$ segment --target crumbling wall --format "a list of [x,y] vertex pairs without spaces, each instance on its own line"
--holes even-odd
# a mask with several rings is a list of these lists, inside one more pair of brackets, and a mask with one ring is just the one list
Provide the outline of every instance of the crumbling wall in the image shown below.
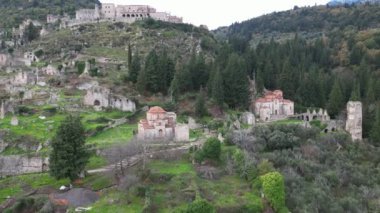
[[353,140],[362,140],[362,103],[358,101],[351,101],[347,103],[347,110],[346,131],[349,132]]

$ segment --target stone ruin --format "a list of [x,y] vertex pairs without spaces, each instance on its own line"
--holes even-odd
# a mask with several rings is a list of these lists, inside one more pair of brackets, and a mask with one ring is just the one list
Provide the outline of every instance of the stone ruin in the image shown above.
[[101,110],[104,108],[111,108],[118,109],[122,111],[128,111],[133,112],[136,110],[136,106],[135,102],[123,96],[119,95],[113,94],[110,89],[98,86],[95,86],[88,90],[87,89],[87,93],[84,98],[84,105],[88,106],[92,106],[97,110]]
[[312,111],[309,109],[308,108],[306,113],[297,114],[297,116],[296,117],[301,120],[309,122],[315,120],[319,120],[323,122],[327,122],[330,121],[330,117],[327,112],[328,111],[321,108],[317,111],[315,109]]
[[363,120],[362,113],[362,103],[358,101],[349,101],[347,104],[347,117],[345,129],[351,136],[354,141],[358,140],[362,140],[362,118]]
[[0,119],[4,119],[7,113],[11,112],[12,114],[14,111],[14,107],[11,101],[1,101],[0,114]]

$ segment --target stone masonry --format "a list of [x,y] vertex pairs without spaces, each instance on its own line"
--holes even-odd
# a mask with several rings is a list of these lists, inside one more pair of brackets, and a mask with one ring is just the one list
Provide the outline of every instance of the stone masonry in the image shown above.
[[358,140],[362,140],[362,103],[358,101],[349,101],[347,104],[347,112],[346,131],[350,133],[351,136],[354,141]]

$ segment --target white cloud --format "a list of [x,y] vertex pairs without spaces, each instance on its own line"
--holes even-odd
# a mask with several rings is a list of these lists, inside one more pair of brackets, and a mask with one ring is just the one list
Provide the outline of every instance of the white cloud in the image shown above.
[[291,9],[296,5],[299,6],[312,6],[316,4],[326,4],[329,0],[249,0],[240,0],[228,1],[224,0],[220,1],[206,0],[127,0],[101,0],[102,3],[129,4],[131,5],[136,4],[145,4],[153,6],[159,11],[169,12],[173,15],[184,17],[184,22],[191,23],[195,25],[205,24],[211,29],[232,24],[233,23],[242,21],[265,14],[277,11],[281,11]]

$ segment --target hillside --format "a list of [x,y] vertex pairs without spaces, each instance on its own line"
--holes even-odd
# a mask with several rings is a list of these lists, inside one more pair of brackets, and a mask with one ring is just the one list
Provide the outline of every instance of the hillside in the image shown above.
[[0,23],[0,28],[10,29],[13,27],[17,27],[20,23],[26,19],[31,19],[41,21],[42,23],[46,22],[46,14],[60,14],[67,13],[72,16],[74,16],[77,9],[84,8],[93,8],[95,4],[101,3],[97,0],[57,0],[53,1],[49,0],[0,0],[0,17],[2,21]]
[[275,36],[279,33],[304,33],[302,32],[311,33],[328,33],[336,28],[341,30],[348,29],[364,30],[370,28],[376,28],[380,26],[379,20],[380,16],[380,5],[353,5],[355,6],[341,7],[336,7],[330,8],[326,6],[295,8],[292,10],[277,12],[231,25],[227,28],[221,28],[220,30],[216,30],[216,33],[225,33],[227,37],[239,37],[250,40],[256,36],[264,34],[270,37]]
[[[380,5],[345,5],[336,7],[323,6],[302,8],[269,14],[211,32],[206,29],[187,24],[177,24],[146,19],[131,23],[117,22],[109,20],[85,21],[66,26],[53,23],[36,26],[29,22],[18,33],[19,37],[5,34],[0,48],[0,212],[75,212],[86,206],[88,212],[128,212],[223,213],[229,212],[278,213],[331,212],[344,213],[379,212],[380,206],[380,12]],[[11,21],[0,21],[5,26],[10,27],[27,18],[44,21],[46,13],[59,13],[62,5],[64,11],[73,14],[76,8],[92,7],[93,1],[4,1],[0,10],[14,11]],[[354,101],[355,110],[346,107],[348,101]],[[353,129],[346,128],[346,124],[353,124]]]

